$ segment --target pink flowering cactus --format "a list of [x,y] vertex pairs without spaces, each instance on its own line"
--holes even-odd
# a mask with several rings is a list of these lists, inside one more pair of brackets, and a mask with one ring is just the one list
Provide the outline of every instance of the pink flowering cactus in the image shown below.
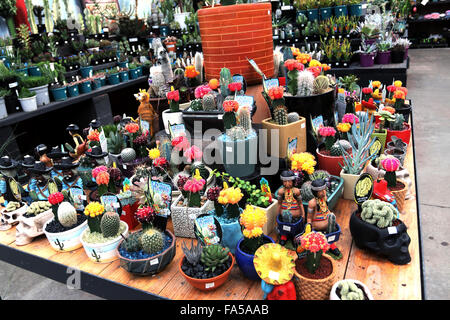
[[100,172],[107,172],[108,170],[109,169],[105,166],[99,166],[95,168],[92,171],[92,175],[94,179],[95,179]]
[[336,131],[333,127],[325,126],[324,127],[320,127],[318,131],[319,135],[325,137],[334,137],[335,133],[336,135]]
[[387,158],[381,161],[381,163],[384,169],[388,172],[392,172],[397,171],[400,165],[400,161],[396,158],[392,157],[394,158]]
[[188,161],[189,162],[196,161],[200,161],[202,158],[202,152],[197,146],[193,145],[184,152],[184,156]]
[[194,94],[196,99],[202,99],[204,95],[205,95],[211,91],[211,88],[207,85],[200,85],[195,89]]
[[350,123],[352,124],[357,123],[355,124],[359,123],[359,119],[356,115],[351,113],[348,113],[343,116],[342,121],[344,123]]
[[191,192],[192,193],[196,193],[202,190],[205,184],[206,183],[204,179],[198,179],[192,178],[188,180],[187,180],[183,187],[185,191]]
[[181,150],[185,151],[189,148],[190,144],[186,136],[179,136],[173,139],[172,140],[172,145],[176,150],[177,151],[181,151]]

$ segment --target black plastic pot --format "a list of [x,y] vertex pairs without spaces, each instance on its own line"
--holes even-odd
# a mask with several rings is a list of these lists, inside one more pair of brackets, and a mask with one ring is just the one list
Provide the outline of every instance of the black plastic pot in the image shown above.
[[10,115],[14,113],[21,112],[22,110],[20,103],[16,95],[17,94],[12,94],[8,96],[4,96],[7,113],[9,115]]
[[307,151],[314,154],[317,147],[317,143],[312,133],[311,119],[315,118],[322,115],[325,124],[329,126],[333,126],[335,121],[334,119],[335,109],[335,97],[336,93],[334,89],[330,91],[322,94],[302,97],[285,96],[285,102],[289,112],[297,112],[302,117],[306,118],[307,130]]
[[400,51],[392,50],[391,53],[391,63],[402,63],[404,60],[405,51]]
[[411,105],[404,105],[404,107],[402,108],[398,108],[397,107],[396,112],[403,115],[406,123],[410,122],[409,121],[409,117],[411,113]]

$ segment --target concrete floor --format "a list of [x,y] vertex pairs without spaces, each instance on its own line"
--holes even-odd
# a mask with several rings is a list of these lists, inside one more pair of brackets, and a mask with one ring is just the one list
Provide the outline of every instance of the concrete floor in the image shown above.
[[[450,82],[450,48],[444,49],[417,49],[409,51],[410,59],[410,68],[408,72],[408,97],[412,100],[414,116],[416,158],[422,231],[422,247],[424,266],[425,291],[426,299],[450,300],[450,256],[449,252],[450,234],[450,226],[446,219],[450,214],[450,205],[446,200],[446,182],[450,181],[450,152],[448,148],[450,139],[450,104],[449,100]],[[64,285],[0,261],[0,298],[5,299],[54,299],[77,300],[86,299],[91,300],[100,298],[74,289],[69,289]]]

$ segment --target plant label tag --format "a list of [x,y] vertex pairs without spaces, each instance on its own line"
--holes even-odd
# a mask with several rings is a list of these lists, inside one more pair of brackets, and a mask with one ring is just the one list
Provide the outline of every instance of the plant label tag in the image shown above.
[[154,265],[158,264],[159,260],[157,257],[156,259],[154,259],[150,261],[150,265]]
[[291,10],[292,8],[292,6],[288,5],[283,5],[281,8],[282,11],[287,10]]
[[211,283],[206,283],[205,285],[205,289],[213,288],[215,285],[215,283],[213,282]]
[[395,234],[399,233],[397,231],[397,227],[393,226],[392,227],[388,227],[388,232],[391,236],[391,234]]
[[87,199],[86,195],[82,195],[79,197],[83,200],[87,200]]
[[283,226],[283,230],[287,231],[291,231],[291,227],[289,226]]
[[129,38],[129,42],[137,42],[138,40],[138,38],[134,37],[136,38]]
[[222,120],[223,118],[223,114],[219,115],[218,116],[218,120]]
[[335,240],[335,235],[329,237],[328,236],[327,241],[330,242]]
[[16,82],[12,83],[10,83],[9,86],[9,88],[14,88],[18,86],[18,83]]
[[116,202],[114,204],[113,202],[113,207],[116,208],[120,208],[120,204]]
[[429,2],[428,0],[424,0],[420,3],[424,6]]
[[127,167],[124,163],[123,165],[123,169],[127,169]]
[[232,147],[228,147],[230,146],[226,147],[226,151],[229,152],[233,152],[233,151]]
[[279,280],[279,274],[280,273],[276,272],[270,270],[269,272],[269,276],[268,274],[269,278],[270,278],[277,281]]

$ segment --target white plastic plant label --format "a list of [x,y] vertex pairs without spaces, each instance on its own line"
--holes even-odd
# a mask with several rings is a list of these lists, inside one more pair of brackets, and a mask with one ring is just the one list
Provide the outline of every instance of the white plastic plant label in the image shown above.
[[205,289],[213,288],[215,285],[215,283],[213,282],[211,283],[206,283],[205,285]]
[[275,271],[270,270],[268,276],[271,279],[278,281],[279,279],[279,273],[277,272],[273,272]]
[[232,147],[227,146],[226,149],[227,152],[233,152],[233,151]]
[[283,230],[287,231],[291,231],[291,227],[289,226],[285,226],[287,225],[283,226]]
[[397,228],[398,227],[393,226],[392,227],[388,227],[388,232],[391,236],[391,234],[396,234],[398,233]]
[[120,204],[118,202],[114,202],[116,203],[113,203],[113,207],[116,208],[120,208]]
[[81,200],[87,200],[87,199],[86,195],[82,195],[80,196]]
[[328,236],[327,241],[330,242],[335,240],[335,235],[329,237]]
[[156,259],[152,259],[150,262],[150,265],[155,265],[159,263],[159,259],[158,258],[154,258]]
[[218,116],[218,120],[222,120],[223,118],[223,114],[219,115]]
[[16,82],[12,83],[10,83],[9,86],[9,88],[14,88],[18,86],[18,83]]
[[127,167],[124,163],[123,165],[123,169],[127,169]]

